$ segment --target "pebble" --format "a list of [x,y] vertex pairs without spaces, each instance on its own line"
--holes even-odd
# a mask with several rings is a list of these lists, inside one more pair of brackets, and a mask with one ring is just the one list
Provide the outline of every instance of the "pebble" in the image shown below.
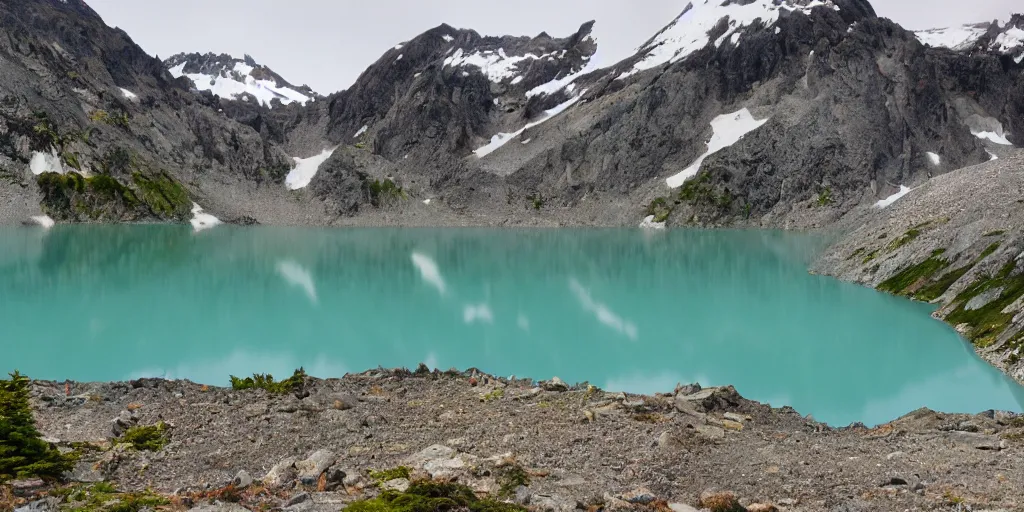
[[254,481],[252,476],[248,472],[244,470],[240,470],[236,475],[232,481],[233,486],[239,489],[243,489],[249,487]]
[[762,503],[755,503],[747,506],[746,508],[748,512],[778,512],[778,509],[775,505]]

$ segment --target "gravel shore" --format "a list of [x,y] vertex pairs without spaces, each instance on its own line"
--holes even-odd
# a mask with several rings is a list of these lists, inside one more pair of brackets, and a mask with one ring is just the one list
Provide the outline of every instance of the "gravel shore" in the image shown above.
[[[921,410],[876,428],[832,428],[788,408],[777,409],[741,398],[731,387],[706,389],[690,384],[653,396],[613,394],[585,385],[570,387],[556,379],[539,383],[497,378],[478,372],[430,372],[380,369],[332,380],[307,379],[304,387],[280,396],[261,390],[230,390],[187,382],[150,379],[119,383],[33,383],[32,398],[41,432],[60,447],[84,454],[71,478],[81,482],[111,481],[121,491],[153,490],[181,509],[238,510],[239,504],[217,500],[230,483],[253,490],[234,499],[249,509],[338,510],[356,500],[376,496],[383,487],[401,489],[416,479],[455,480],[483,495],[498,496],[532,510],[693,510],[731,492],[747,510],[840,511],[925,510],[1021,510],[1024,499],[1024,416],[993,411],[977,415],[953,415]],[[157,451],[140,451],[110,442],[128,427],[166,423],[167,445]],[[408,477],[382,482],[377,471],[408,467]],[[508,474],[527,475],[528,484],[509,487]]]

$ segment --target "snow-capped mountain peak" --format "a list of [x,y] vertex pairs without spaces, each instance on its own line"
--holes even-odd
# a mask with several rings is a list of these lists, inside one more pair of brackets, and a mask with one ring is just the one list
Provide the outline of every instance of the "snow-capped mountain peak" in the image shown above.
[[682,60],[713,42],[717,48],[727,40],[736,45],[742,37],[744,28],[759,22],[765,27],[773,25],[782,15],[798,11],[808,15],[816,8],[825,8],[839,11],[840,7],[832,0],[757,0],[749,1],[727,0],[694,0],[687,6],[679,17],[639,48],[638,53],[643,54],[643,58],[634,64],[632,69],[622,74],[620,79],[641,71]]
[[915,33],[919,41],[928,46],[949,48],[955,51],[986,50],[1013,57],[1014,61],[1018,63],[1024,62],[1024,14],[1015,14],[1004,24],[998,20],[988,23],[978,23],[954,27],[940,28],[917,31]]
[[270,69],[255,62],[253,58],[247,55],[242,60],[227,55],[203,54],[177,54],[164,61],[165,65],[172,76],[176,78],[183,76],[188,77],[199,91],[207,90],[224,99],[247,101],[251,99],[262,105],[270,107],[275,99],[286,105],[292,103],[304,104],[319,96],[307,86],[295,86]]

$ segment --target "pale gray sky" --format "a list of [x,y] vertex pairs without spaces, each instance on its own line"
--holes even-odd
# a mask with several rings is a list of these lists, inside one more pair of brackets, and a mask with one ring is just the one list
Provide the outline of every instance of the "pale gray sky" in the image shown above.
[[[571,34],[585,21],[595,19],[601,65],[609,65],[629,54],[682,11],[689,0],[520,0],[500,3],[486,0],[286,0],[86,0],[110,25],[122,28],[149,53],[165,58],[179,52],[227,53],[240,57],[246,52],[295,84],[306,83],[324,95],[347,87],[386,50],[444,22],[459,28],[471,28],[484,35],[535,35],[543,31],[557,37]],[[1024,11],[1018,0],[874,0],[873,4],[879,15],[889,17],[913,30],[1008,18],[1011,10]]]

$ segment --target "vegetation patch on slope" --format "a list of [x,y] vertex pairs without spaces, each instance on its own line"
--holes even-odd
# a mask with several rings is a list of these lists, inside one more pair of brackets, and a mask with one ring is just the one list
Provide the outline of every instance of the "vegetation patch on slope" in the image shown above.
[[[1016,260],[1010,259],[995,276],[980,279],[962,292],[953,301],[958,305],[946,317],[946,321],[953,325],[965,324],[969,326],[968,337],[974,344],[980,347],[990,346],[1004,332],[1011,322],[1015,313],[1003,311],[1024,294],[1024,273],[1016,272]],[[983,304],[971,304],[972,300],[992,290],[999,290],[992,299]]]

